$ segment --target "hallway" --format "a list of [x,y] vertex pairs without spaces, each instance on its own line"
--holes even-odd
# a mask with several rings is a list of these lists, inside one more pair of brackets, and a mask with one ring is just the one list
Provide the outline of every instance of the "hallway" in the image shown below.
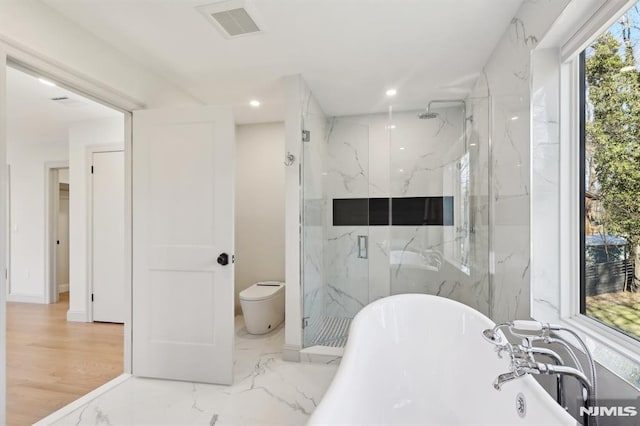
[[7,303],[7,424],[11,426],[29,425],[121,374],[123,370],[123,328],[122,324],[66,322],[66,315],[69,305],[69,293],[62,293],[58,304]]

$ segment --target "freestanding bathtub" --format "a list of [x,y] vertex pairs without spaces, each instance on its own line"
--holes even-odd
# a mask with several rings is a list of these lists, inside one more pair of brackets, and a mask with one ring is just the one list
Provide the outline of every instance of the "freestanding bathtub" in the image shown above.
[[353,320],[344,355],[337,373],[324,397],[310,418],[308,425],[501,425],[577,425],[577,421],[558,405],[552,397],[529,375],[504,384],[501,391],[494,390],[493,383],[497,376],[510,370],[508,357],[498,358],[493,345],[484,339],[481,334],[484,329],[493,327],[494,323],[484,315],[465,305],[442,297],[413,294],[404,294],[381,299],[365,307]]

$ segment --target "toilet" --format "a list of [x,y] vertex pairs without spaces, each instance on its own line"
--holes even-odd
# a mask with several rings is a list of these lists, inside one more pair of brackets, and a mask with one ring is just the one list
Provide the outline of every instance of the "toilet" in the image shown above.
[[285,283],[276,281],[259,282],[240,292],[239,297],[247,331],[251,334],[266,334],[274,329],[283,322],[285,311]]

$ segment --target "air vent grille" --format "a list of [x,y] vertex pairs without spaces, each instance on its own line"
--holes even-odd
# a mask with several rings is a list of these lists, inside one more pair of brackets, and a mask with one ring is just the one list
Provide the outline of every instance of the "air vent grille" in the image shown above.
[[250,33],[259,32],[260,30],[256,23],[252,19],[244,8],[238,8],[230,10],[214,13],[210,16],[232,37]]
[[214,3],[197,7],[198,11],[202,13],[224,37],[229,39],[262,33],[265,29],[258,15],[256,8],[247,0],[225,0]]

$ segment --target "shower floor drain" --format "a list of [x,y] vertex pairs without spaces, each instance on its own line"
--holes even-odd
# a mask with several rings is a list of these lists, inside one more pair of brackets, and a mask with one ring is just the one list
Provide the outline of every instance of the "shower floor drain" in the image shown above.
[[312,345],[335,347],[344,347],[346,344],[351,318],[333,317],[325,317],[309,323],[309,333],[315,337],[312,341]]

